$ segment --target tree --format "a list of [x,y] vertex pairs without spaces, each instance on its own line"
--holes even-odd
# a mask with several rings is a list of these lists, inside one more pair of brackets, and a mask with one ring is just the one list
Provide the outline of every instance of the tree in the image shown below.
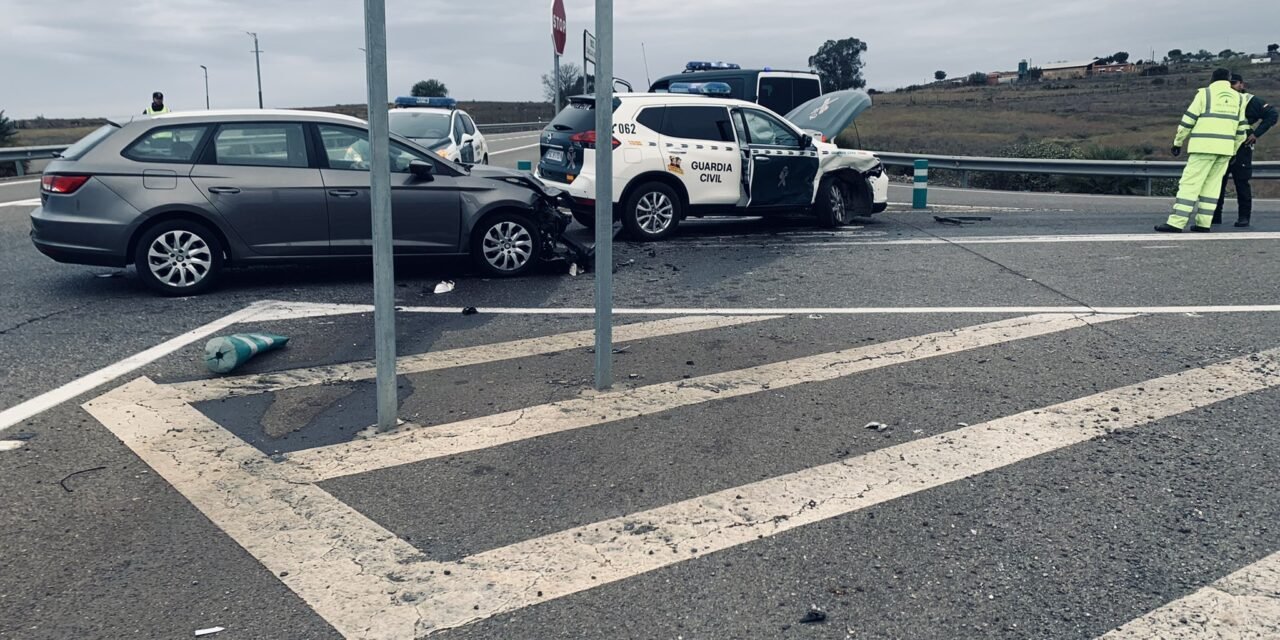
[[[565,97],[583,93],[585,80],[580,67],[571,62],[560,65],[560,97]],[[554,102],[557,96],[556,85],[554,74],[543,74],[541,78],[545,97],[548,102]]]
[[867,44],[856,38],[848,38],[839,41],[827,40],[808,61],[809,66],[820,76],[824,90],[831,91],[864,87],[866,83],[862,76],[862,69],[865,64],[860,55],[868,50]]
[[1277,53],[1280,49],[1280,44],[1273,44],[1275,43],[1267,45],[1267,52],[1272,54]]
[[973,73],[968,76],[968,83],[975,86],[983,86],[988,84],[988,73],[978,71]]
[[1196,59],[1203,61],[1209,61],[1215,58],[1214,54],[1205,49],[1201,49],[1195,55]]
[[1129,52],[1119,51],[1112,56],[1113,61],[1118,64],[1125,64],[1128,60],[1130,56]]
[[942,81],[946,79],[947,75],[946,71],[941,70],[937,70],[934,74],[934,78],[938,81]]
[[1237,53],[1230,49],[1223,49],[1218,55],[1219,58],[1224,59],[1230,59],[1236,57]]
[[4,115],[4,111],[0,109],[0,147],[12,146],[17,134],[17,126],[12,120]]
[[1171,49],[1167,54],[1168,59],[1172,61],[1180,61],[1185,53],[1180,49]]
[[435,79],[429,79],[415,83],[411,90],[412,97],[448,97],[448,89],[443,83]]

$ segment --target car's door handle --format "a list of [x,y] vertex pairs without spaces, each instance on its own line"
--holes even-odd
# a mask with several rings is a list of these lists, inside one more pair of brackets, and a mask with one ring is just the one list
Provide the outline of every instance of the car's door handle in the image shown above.
[[771,160],[769,157],[765,156],[757,156],[755,159],[757,162],[764,163],[770,162]]
[[669,153],[673,155],[684,155],[688,153],[686,150],[682,150],[672,149],[673,150],[669,150]]
[[240,188],[232,187],[211,187],[207,190],[213,194],[237,194],[241,192]]
[[328,191],[329,195],[340,198],[350,198],[358,196],[359,192],[355,190],[345,189],[337,189]]

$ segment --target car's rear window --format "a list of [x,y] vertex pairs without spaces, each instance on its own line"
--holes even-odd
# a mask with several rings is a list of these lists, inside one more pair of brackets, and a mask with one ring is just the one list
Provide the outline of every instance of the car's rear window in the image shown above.
[[69,147],[60,154],[62,158],[70,160],[77,160],[115,132],[120,130],[120,126],[113,124],[106,124],[90,133]]
[[[548,124],[551,129],[560,132],[578,132],[595,129],[595,101],[590,99],[584,100],[574,99]],[[614,98],[613,105],[615,111],[621,102],[618,98]]]
[[412,139],[420,139],[439,140],[449,136],[451,127],[450,114],[446,113],[402,111],[392,111],[389,116],[390,130],[394,133]]

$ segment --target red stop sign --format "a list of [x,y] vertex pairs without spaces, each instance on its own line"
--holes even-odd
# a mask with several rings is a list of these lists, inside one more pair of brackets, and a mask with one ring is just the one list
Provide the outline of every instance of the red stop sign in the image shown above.
[[557,55],[563,55],[567,39],[567,20],[563,0],[553,0],[552,7],[552,29],[554,50]]

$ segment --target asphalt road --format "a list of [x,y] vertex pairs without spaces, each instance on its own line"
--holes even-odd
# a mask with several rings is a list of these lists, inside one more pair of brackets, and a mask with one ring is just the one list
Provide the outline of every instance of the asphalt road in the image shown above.
[[[1171,237],[1149,233],[1169,204],[1160,200],[934,190],[935,211],[894,210],[833,232],[799,221],[694,220],[670,243],[616,245],[617,393],[591,392],[590,333],[593,280],[555,264],[521,281],[481,279],[457,260],[397,265],[400,354],[430,354],[402,364],[402,431],[370,435],[374,386],[350,365],[372,356],[371,318],[364,307],[295,306],[212,331],[273,331],[292,338],[288,348],[252,360],[231,384],[212,384],[200,361],[205,335],[135,368],[124,359],[265,299],[340,306],[372,303],[368,267],[266,267],[234,271],[218,291],[192,300],[154,298],[127,272],[54,264],[29,246],[25,205],[3,206],[39,195],[30,183],[0,186],[1,411],[111,366],[118,376],[12,425],[0,424],[0,475],[6,503],[0,514],[0,638],[190,637],[198,628],[225,627],[214,638],[446,637],[450,638],[1094,638],[1123,627],[1113,638],[1280,638],[1280,430],[1280,301],[1277,297],[1280,203],[1259,202],[1253,229]],[[959,227],[935,222],[933,214],[991,216]],[[518,136],[494,136],[498,151],[537,143]],[[526,149],[494,156],[509,166],[534,154]],[[431,293],[443,278],[457,282],[452,294]],[[826,619],[802,624],[814,606]]]

